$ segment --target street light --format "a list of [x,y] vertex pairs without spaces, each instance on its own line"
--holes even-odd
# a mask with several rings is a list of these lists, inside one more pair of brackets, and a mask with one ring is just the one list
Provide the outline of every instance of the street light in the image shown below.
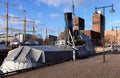
[[102,41],[103,49],[104,50],[103,53],[103,62],[105,62],[105,56],[104,43],[104,39],[103,41],[104,36],[105,26],[105,8],[110,8],[111,7],[110,13],[114,13],[115,11],[113,8],[113,4],[109,6],[96,7],[95,8],[95,13],[97,13],[98,15],[97,9],[103,9],[103,13],[102,13],[104,17],[103,22],[104,20],[103,26],[104,24],[103,28],[104,26],[103,30],[104,29],[102,33],[101,34]]
[[117,30],[118,32],[118,28],[120,28],[120,26],[118,26],[114,27],[112,27],[112,32],[114,29],[115,28],[116,30],[116,36],[115,34],[116,38],[115,36],[116,40],[116,50],[118,50],[118,46],[117,48],[118,44],[118,39],[117,38],[118,34]]
[[112,5],[108,6],[96,7],[95,8],[95,13],[99,13],[97,11],[97,9],[101,9],[102,7],[103,11],[103,15],[105,16],[105,8],[110,8],[111,6],[111,10],[108,12],[112,13],[116,12],[115,11],[113,7],[113,3]]
[[112,10],[111,8],[110,13],[114,13],[115,11],[113,8],[113,3],[112,5]]

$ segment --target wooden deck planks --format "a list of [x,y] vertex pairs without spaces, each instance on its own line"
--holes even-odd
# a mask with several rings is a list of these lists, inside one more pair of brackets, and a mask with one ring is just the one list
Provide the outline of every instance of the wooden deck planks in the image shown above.
[[104,56],[100,55],[97,56],[84,59],[82,59],[74,61],[67,62],[51,66],[39,69],[34,70],[27,72],[11,76],[5,78],[29,78],[27,77],[32,78],[119,78],[120,76],[120,54],[107,54],[106,57],[106,61],[107,62],[103,63],[102,58]]

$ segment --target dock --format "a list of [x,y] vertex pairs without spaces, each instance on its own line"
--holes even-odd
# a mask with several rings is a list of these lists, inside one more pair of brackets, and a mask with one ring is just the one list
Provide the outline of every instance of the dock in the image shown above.
[[32,78],[119,78],[120,76],[120,55],[119,53],[115,54],[117,53],[112,53],[110,54],[106,54],[106,61],[107,62],[103,63],[103,58],[102,60],[103,55],[98,55],[84,59],[80,59],[75,61],[71,61],[63,63],[58,64],[45,67],[36,69],[31,71],[26,72],[14,75],[12,75],[5,78],[29,78],[27,77]]
[[7,55],[9,50],[10,50],[9,47],[8,47],[4,44],[0,44],[0,65],[1,65],[4,59]]

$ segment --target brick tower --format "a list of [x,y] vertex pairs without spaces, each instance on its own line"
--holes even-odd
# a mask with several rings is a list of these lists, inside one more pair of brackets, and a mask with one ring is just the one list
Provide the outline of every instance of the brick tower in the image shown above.
[[99,13],[94,13],[92,19],[92,27],[93,31],[99,32],[100,33],[102,38],[104,38],[105,24],[105,19],[103,15]]

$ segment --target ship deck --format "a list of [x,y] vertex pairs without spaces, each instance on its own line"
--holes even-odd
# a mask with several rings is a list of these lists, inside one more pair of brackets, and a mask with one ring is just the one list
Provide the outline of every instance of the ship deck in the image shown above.
[[120,54],[115,54],[111,53],[113,54],[107,54],[106,57],[106,61],[107,62],[103,63],[103,55],[98,55],[93,57],[85,58],[87,59],[82,59],[74,61],[71,61],[63,63],[50,66],[42,68],[40,68],[30,71],[14,75],[12,75],[8,77],[5,78],[119,78],[120,76]]

